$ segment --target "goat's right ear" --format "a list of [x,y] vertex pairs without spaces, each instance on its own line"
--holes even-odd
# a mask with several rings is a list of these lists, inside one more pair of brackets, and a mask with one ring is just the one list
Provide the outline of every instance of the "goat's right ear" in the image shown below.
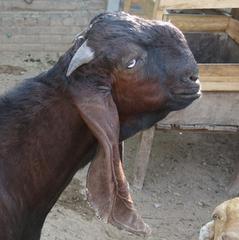
[[76,69],[82,65],[87,63],[94,59],[94,55],[95,55],[94,51],[87,45],[87,40],[83,42],[83,43],[76,52],[72,58],[70,63],[68,67],[68,69],[66,75],[67,77],[71,75]]
[[94,160],[91,163],[88,172],[87,179],[88,199],[91,205],[96,211],[98,217],[116,226],[138,234],[150,234],[150,229],[143,221],[137,212],[135,208],[128,188],[128,184],[125,176],[120,156],[119,141],[119,131],[120,125],[117,107],[111,94],[110,87],[107,92],[104,85],[104,91],[101,91],[98,84],[94,81],[73,81],[70,90],[74,103],[86,125],[98,141],[98,150]]

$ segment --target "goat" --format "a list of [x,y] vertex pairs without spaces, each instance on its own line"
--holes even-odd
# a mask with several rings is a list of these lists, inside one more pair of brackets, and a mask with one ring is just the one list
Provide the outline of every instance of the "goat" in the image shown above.
[[98,217],[116,226],[138,234],[147,234],[150,230],[135,209],[129,192],[120,157],[119,144],[125,139],[144,129],[148,128],[164,117],[170,112],[184,108],[200,96],[200,86],[198,80],[198,67],[182,33],[170,23],[146,20],[121,12],[116,13],[104,13],[97,16],[91,21],[89,27],[76,38],[73,45],[58,61],[50,70],[26,81],[2,97],[0,103],[0,134],[1,138],[0,147],[0,239],[9,240],[39,240],[43,224],[48,213],[77,170],[91,162],[87,178],[87,196],[90,203],[97,213]]
[[215,208],[215,209],[213,213],[213,220],[201,228],[200,233],[199,240],[239,240],[239,198],[235,198],[224,202]]

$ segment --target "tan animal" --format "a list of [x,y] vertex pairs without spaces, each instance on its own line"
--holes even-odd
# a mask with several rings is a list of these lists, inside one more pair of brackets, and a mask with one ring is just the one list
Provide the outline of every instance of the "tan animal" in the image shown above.
[[239,197],[224,202],[215,208],[215,209],[212,216],[213,220],[201,228],[200,233],[199,240],[239,240]]

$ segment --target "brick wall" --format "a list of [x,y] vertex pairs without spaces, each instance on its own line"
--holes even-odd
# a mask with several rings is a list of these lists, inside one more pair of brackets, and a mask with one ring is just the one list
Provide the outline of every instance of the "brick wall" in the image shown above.
[[75,35],[82,30],[95,15],[105,10],[107,1],[105,0],[35,0],[30,4],[25,3],[24,0],[0,0],[0,52],[18,51],[29,52],[64,52],[70,45]]

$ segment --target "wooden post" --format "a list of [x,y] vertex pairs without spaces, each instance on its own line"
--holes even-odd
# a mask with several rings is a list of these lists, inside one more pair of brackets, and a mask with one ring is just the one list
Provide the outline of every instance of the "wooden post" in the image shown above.
[[153,11],[153,19],[161,19],[159,18],[158,17],[158,13],[160,2],[160,0],[156,0],[155,3]]
[[140,142],[139,142],[135,160],[134,164],[133,175],[133,186],[141,190],[143,186],[149,160],[154,136],[155,128],[154,126],[149,129],[145,131],[142,132],[140,138]]
[[131,4],[131,0],[125,0],[124,3],[124,7],[123,8],[125,12],[130,12]]
[[236,8],[232,9],[231,13],[233,18],[237,19],[238,21],[239,19],[239,8]]
[[235,19],[231,18],[229,22],[229,23],[228,27],[226,31],[231,38],[239,44],[239,21]]

